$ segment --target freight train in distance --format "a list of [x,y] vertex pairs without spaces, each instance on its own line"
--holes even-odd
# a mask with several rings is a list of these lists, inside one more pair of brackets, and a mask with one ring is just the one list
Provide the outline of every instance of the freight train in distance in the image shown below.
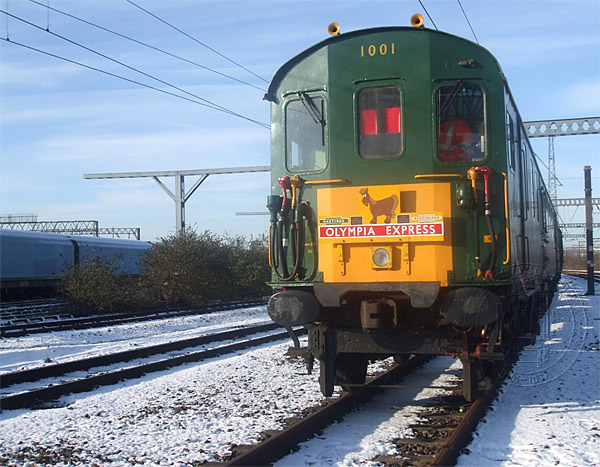
[[422,16],[414,15],[409,27],[382,27],[340,34],[336,22],[329,26],[330,37],[299,54],[278,69],[264,98],[271,102],[271,194],[266,201],[270,212],[269,251],[274,293],[267,307],[272,320],[287,327],[303,325],[308,329],[308,347],[302,350],[310,365],[315,357],[320,363],[320,384],[323,394],[330,397],[336,385],[349,388],[364,383],[368,361],[393,356],[400,362],[412,354],[457,355],[463,361],[464,397],[472,401],[504,367],[510,350],[526,338],[535,335],[539,316],[548,308],[562,270],[562,238],[554,211],[522,121],[501,68],[489,51],[460,37],[424,28]]
[[139,272],[138,258],[153,246],[149,243],[135,240],[113,239],[88,236],[66,235],[38,232],[20,231],[0,228],[0,282],[3,300],[43,295],[54,294],[59,283],[59,276],[65,272],[65,267],[93,260],[99,257],[105,260],[115,260],[116,272],[135,275]]

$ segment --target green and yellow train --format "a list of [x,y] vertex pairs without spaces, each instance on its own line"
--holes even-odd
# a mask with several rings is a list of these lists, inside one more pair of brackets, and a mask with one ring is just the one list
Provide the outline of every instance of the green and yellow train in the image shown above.
[[278,70],[265,97],[271,104],[271,194],[267,202],[270,213],[269,254],[275,292],[268,305],[272,320],[287,327],[305,325],[309,331],[307,358],[320,360],[320,389],[328,397],[336,385],[349,386],[364,383],[368,361],[394,355],[399,361],[412,354],[457,355],[463,360],[465,398],[472,400],[518,340],[535,332],[539,314],[546,309],[555,290],[562,266],[562,240],[556,217],[519,114],[499,64],[487,50],[468,40],[422,27],[422,18],[416,14],[411,20],[414,27],[383,27],[340,34],[336,22],[328,27],[332,36],[297,55]]

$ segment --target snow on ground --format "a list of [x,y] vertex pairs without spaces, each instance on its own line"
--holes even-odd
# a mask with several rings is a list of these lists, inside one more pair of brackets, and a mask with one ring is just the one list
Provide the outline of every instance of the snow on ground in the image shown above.
[[183,366],[176,369],[152,374],[140,379],[100,389],[88,393],[66,396],[60,400],[64,407],[41,410],[24,410],[6,411],[0,415],[0,464],[19,465],[31,460],[32,465],[66,465],[70,462],[83,465],[108,464],[114,466],[138,464],[147,465],[188,465],[206,460],[217,460],[230,453],[231,444],[251,444],[257,442],[259,434],[265,430],[282,428],[286,418],[300,415],[303,409],[320,404],[324,399],[318,390],[317,372],[309,376],[300,360],[288,361],[283,355],[291,343],[287,342],[273,346],[264,346],[254,351]]
[[248,308],[150,321],[74,331],[65,331],[32,335],[18,338],[0,339],[0,374],[13,371],[34,368],[54,363],[58,363],[166,343],[175,340],[185,339],[232,329],[239,327],[271,322],[266,311],[266,305]]
[[[310,377],[299,360],[290,361],[283,356],[288,342],[188,365],[117,385],[63,398],[61,402],[64,407],[41,410],[6,411],[0,415],[0,464],[25,465],[109,464],[116,466],[137,464],[154,465],[189,465],[206,460],[217,460],[230,452],[230,444],[254,443],[262,430],[282,428],[284,420],[324,401],[318,389],[318,366]],[[525,351],[493,408],[478,427],[475,439],[468,448],[469,454],[461,456],[458,465],[600,465],[600,298],[582,296],[586,289],[585,280],[564,276],[551,309],[542,323],[542,332],[535,344]],[[281,460],[279,465],[363,465],[376,455],[393,452],[392,438],[403,435],[421,404],[440,394],[440,390],[393,390],[329,428],[318,438],[306,444],[296,453]],[[446,384],[454,379],[461,364],[448,358],[437,358],[404,382],[422,386]],[[54,335],[44,335],[37,345],[44,346]],[[70,344],[77,344],[78,332],[72,332]]]
[[533,346],[528,347],[513,370],[509,381],[504,384],[502,392],[478,427],[473,441],[468,447],[468,453],[459,457],[458,466],[551,466],[558,465],[581,466],[600,466],[600,298],[597,285],[595,296],[582,296],[587,290],[586,280],[563,276],[551,308],[542,322],[542,331]]

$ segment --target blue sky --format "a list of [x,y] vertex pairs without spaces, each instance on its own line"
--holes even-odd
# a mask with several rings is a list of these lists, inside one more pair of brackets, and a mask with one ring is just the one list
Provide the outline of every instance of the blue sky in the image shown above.
[[[269,130],[239,118],[1,41],[0,99],[1,141],[0,210],[2,214],[35,213],[41,220],[96,219],[102,227],[141,227],[144,240],[152,240],[174,232],[175,216],[174,202],[151,179],[83,180],[83,173],[198,169],[269,164]],[[47,29],[254,120],[269,123],[269,104],[261,99],[265,92],[157,52],[46,9],[46,5],[155,46],[263,89],[268,84],[123,0],[58,1],[0,0],[0,9],[42,28],[38,29],[0,13],[0,37],[17,42],[171,92],[182,93],[47,33]],[[461,0],[480,43],[498,58],[525,121],[600,116],[600,0],[476,0]],[[139,5],[269,81],[282,63],[311,45],[328,37],[326,27],[332,21],[339,22],[343,31],[389,25],[408,25],[412,13],[424,13],[427,27],[433,27],[417,0],[375,1],[200,0],[134,1]],[[256,235],[266,231],[268,217],[234,216],[237,211],[263,211],[270,180],[266,174],[210,176],[186,204],[186,224],[220,233]],[[594,197],[600,197],[600,136],[560,136],[555,143],[559,198],[583,197],[583,165],[593,165]],[[422,1],[440,30],[474,40],[456,0]],[[560,211],[564,222],[583,222],[583,208]],[[533,140],[535,152],[546,162],[548,142],[545,138]],[[185,179],[189,188],[194,179]]]

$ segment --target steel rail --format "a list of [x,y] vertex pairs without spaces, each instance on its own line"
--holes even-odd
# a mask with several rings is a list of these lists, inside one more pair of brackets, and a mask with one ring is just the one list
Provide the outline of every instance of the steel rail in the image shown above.
[[266,303],[263,299],[240,301],[208,305],[201,308],[196,308],[184,311],[176,311],[170,310],[162,311],[119,313],[54,321],[37,322],[25,325],[16,325],[2,326],[0,333],[1,337],[21,337],[30,334],[67,330],[86,329],[111,325],[154,320],[175,317],[220,311],[231,309],[237,309]]
[[282,327],[274,323],[263,325],[246,327],[229,331],[211,334],[160,344],[104,355],[56,364],[3,374],[0,375],[0,387],[5,388],[15,384],[40,380],[46,378],[60,376],[71,372],[87,370],[91,368],[129,361],[134,359],[145,358],[156,355],[215,342],[239,338],[262,332],[268,332]]
[[461,420],[448,439],[447,438],[437,452],[431,466],[442,467],[444,466],[455,465],[462,449],[468,445],[479,422],[484,416],[487,410],[496,396],[499,388],[505,378],[500,378],[495,380],[490,390],[486,391],[485,395],[473,402]]
[[38,404],[51,401],[68,394],[86,392],[101,386],[111,385],[125,380],[138,378],[148,373],[161,371],[187,363],[197,362],[242,350],[252,347],[284,339],[289,337],[288,332],[279,332],[265,336],[205,350],[190,353],[128,368],[113,371],[39,389],[16,394],[0,398],[0,410],[4,410],[24,408],[31,408]]

